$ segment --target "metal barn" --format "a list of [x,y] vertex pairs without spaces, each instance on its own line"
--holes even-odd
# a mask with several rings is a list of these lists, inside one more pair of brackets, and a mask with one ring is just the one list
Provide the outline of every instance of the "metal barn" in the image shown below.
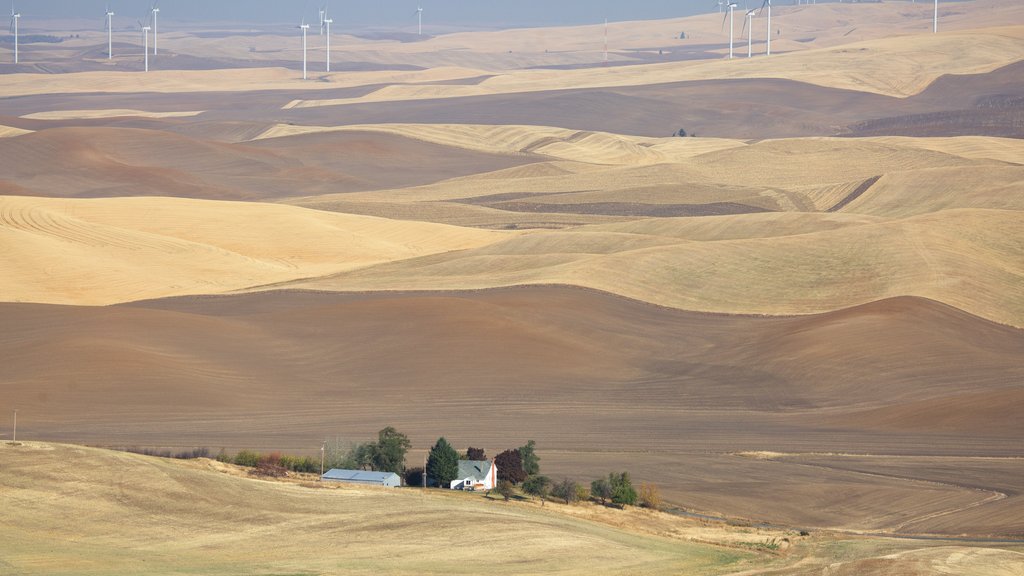
[[325,481],[333,481],[372,486],[393,487],[397,487],[401,486],[401,479],[397,474],[390,472],[377,472],[353,470],[332,469],[324,474],[321,479]]

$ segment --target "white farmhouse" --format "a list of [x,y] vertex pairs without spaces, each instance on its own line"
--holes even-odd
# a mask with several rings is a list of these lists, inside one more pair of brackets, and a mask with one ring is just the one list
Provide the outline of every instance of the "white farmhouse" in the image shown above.
[[494,488],[497,483],[497,468],[493,461],[480,461],[460,460],[458,463],[458,475],[456,479],[451,481],[450,489],[473,490],[489,490]]

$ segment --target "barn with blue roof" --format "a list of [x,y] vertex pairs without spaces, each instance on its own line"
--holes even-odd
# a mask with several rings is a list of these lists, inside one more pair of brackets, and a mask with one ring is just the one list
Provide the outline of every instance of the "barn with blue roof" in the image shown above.
[[379,472],[355,470],[331,469],[320,478],[324,481],[332,481],[371,486],[396,487],[401,486],[401,480],[399,476],[392,472]]

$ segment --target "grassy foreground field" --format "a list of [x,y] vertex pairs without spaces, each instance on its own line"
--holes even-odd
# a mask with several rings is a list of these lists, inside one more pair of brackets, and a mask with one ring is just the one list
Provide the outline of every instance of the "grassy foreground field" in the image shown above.
[[616,573],[627,574],[717,574],[749,564],[763,564],[765,560],[752,553],[638,533],[527,506],[450,493],[358,488],[315,490],[300,485],[260,481],[217,472],[215,462],[178,462],[80,447],[31,443],[0,448],[1,541],[0,574],[108,574],[171,573],[238,574],[403,573],[436,574],[467,573],[485,563],[489,574],[553,573],[564,574]]
[[732,526],[640,510],[611,510],[589,504],[572,506],[491,500],[480,495],[411,489],[391,490],[345,486],[317,490],[317,483],[264,481],[248,478],[236,468],[207,460],[182,462],[76,446],[38,443],[0,444],[0,574],[476,574],[483,564],[489,574],[878,574],[914,569],[913,574],[978,574],[1012,576],[1023,573],[1024,553],[1015,550],[819,534],[807,538],[782,530]]

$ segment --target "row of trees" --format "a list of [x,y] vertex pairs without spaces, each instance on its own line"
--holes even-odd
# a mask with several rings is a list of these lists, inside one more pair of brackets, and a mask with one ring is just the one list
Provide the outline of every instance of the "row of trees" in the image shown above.
[[368,470],[386,472],[393,472],[400,475],[405,474],[405,459],[407,452],[411,447],[411,442],[407,436],[390,426],[378,431],[378,440],[349,445],[345,445],[337,439],[325,443],[325,465],[326,469],[337,468],[355,470]]
[[[633,485],[628,472],[612,473],[592,481],[588,487],[567,478],[557,483],[540,474],[540,458],[536,453],[536,443],[532,439],[523,446],[501,452],[494,459],[498,469],[498,484],[495,490],[507,500],[515,495],[518,485],[525,494],[540,498],[543,504],[550,496],[569,504],[579,501],[593,500],[603,505],[637,505],[657,509],[662,504],[658,488],[652,484],[641,484],[638,491]],[[326,468],[358,469],[393,472],[404,476],[407,485],[417,486],[425,483],[422,474],[426,473],[431,484],[446,488],[458,477],[458,460],[487,461],[484,449],[469,447],[465,453],[459,454],[444,437],[439,438],[430,451],[426,468],[405,469],[405,457],[412,444],[406,435],[389,426],[379,431],[377,440],[344,446],[338,441],[325,443],[324,464]],[[282,475],[286,471],[316,473],[320,472],[320,462],[309,456],[302,457],[283,455],[276,452],[264,454],[244,449],[231,457],[223,448],[215,457],[219,461],[253,468],[267,475]],[[128,448],[127,451],[163,457],[186,458],[208,457],[210,450],[203,448],[177,453],[148,449]]]
[[[406,455],[411,446],[408,436],[389,426],[379,431],[376,441],[344,444],[339,438],[324,442],[323,466],[327,469],[333,468],[390,472],[404,476],[408,485],[420,485],[423,481],[423,468],[406,469]],[[441,436],[430,451],[425,472],[431,484],[445,487],[458,477],[458,460],[488,460],[483,449],[471,447],[463,454],[458,453],[445,438]],[[321,463],[311,457],[284,456],[278,453],[263,454],[245,449],[230,457],[223,448],[217,456],[218,460],[242,466],[286,470],[312,473],[319,472]],[[515,485],[539,474],[540,467],[535,442],[531,439],[526,445],[500,453],[495,459],[498,469],[499,479],[508,481]]]
[[[591,482],[589,489],[576,481],[566,478],[559,482],[554,482],[547,477],[538,475],[528,478],[522,485],[523,493],[540,498],[543,506],[548,497],[553,497],[570,504],[580,501],[592,500],[603,505],[611,504],[616,506],[637,505],[653,509],[660,509],[661,502],[660,493],[656,485],[643,483],[638,491],[634,488],[628,472],[613,473],[605,477],[599,478]],[[515,494],[515,487],[510,481],[500,481],[496,491],[507,501]]]

